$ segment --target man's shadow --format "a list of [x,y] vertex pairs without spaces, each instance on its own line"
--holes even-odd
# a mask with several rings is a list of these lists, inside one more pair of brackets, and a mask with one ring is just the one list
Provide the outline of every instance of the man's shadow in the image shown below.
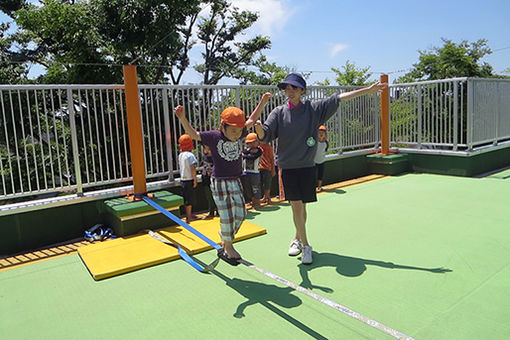
[[301,286],[311,289],[315,288],[327,292],[333,292],[331,288],[315,285],[310,281],[308,273],[315,268],[328,267],[333,267],[341,275],[349,277],[356,277],[362,275],[367,269],[367,264],[390,269],[401,269],[425,271],[433,273],[444,273],[451,272],[452,270],[440,267],[441,268],[426,268],[404,265],[395,264],[391,262],[387,262],[346,256],[330,253],[319,253],[313,252],[314,263],[307,265],[298,265],[302,279]]
[[267,284],[235,278],[230,278],[216,270],[210,272],[216,276],[225,281],[226,285],[236,291],[247,300],[239,304],[233,316],[236,318],[242,318],[246,316],[245,313],[246,308],[252,305],[259,304],[263,306],[291,324],[300,329],[311,337],[318,339],[327,339],[327,338],[286,313],[278,307],[289,308],[297,307],[302,304],[302,300],[291,293],[295,290],[289,287],[281,287],[271,284]]

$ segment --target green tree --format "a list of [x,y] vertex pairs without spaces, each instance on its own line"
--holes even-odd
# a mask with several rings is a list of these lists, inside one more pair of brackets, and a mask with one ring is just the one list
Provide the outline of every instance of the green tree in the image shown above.
[[[178,84],[184,71],[189,65],[188,53],[193,44],[191,40],[192,28],[201,10],[199,5],[204,1],[196,0],[179,1],[171,0],[153,0],[149,1],[133,0],[92,0],[93,14],[97,18],[98,32],[105,47],[105,52],[118,63],[125,64],[142,64],[138,71],[143,83],[156,83],[169,82],[165,75],[170,72],[170,79],[174,84]],[[170,71],[175,67],[177,75]]]
[[12,18],[13,16],[14,12],[21,8],[22,8],[25,3],[25,0],[2,0],[0,3],[0,11],[4,12],[4,13]]
[[[332,67],[331,70],[337,74],[335,80],[339,86],[365,86],[369,84],[368,79],[373,75],[369,71],[370,67],[361,68],[357,68],[355,64],[347,60],[344,66],[342,66],[342,70]],[[330,81],[327,77],[323,82],[318,82],[319,85],[327,86],[330,85]]]
[[249,69],[241,69],[237,70],[235,78],[240,79],[241,84],[246,85],[246,84],[259,85],[276,85],[285,79],[288,74],[296,70],[286,66],[279,66],[275,63],[269,63],[264,55],[260,55],[260,57],[253,62],[253,67]]
[[488,47],[486,39],[481,39],[475,42],[471,43],[465,40],[457,44],[450,40],[442,38],[443,46],[439,47],[435,47],[428,51],[419,51],[420,55],[419,62],[413,65],[413,69],[408,73],[396,81],[399,82],[404,82],[424,80],[433,80],[450,78],[455,77],[494,77],[492,66],[485,62],[480,61],[485,56],[492,53],[491,49]]
[[196,70],[203,75],[203,84],[216,84],[224,77],[235,77],[254,64],[254,57],[259,51],[269,48],[271,43],[268,37],[264,37],[259,35],[245,42],[240,41],[239,37],[243,32],[254,24],[258,18],[258,14],[247,11],[240,11],[225,0],[212,0],[210,14],[208,17],[202,17],[198,25],[198,40],[203,43],[204,47],[202,54],[204,62],[194,67]]
[[26,63],[26,58],[18,53],[13,51],[14,40],[12,36],[7,35],[6,32],[9,28],[9,23],[2,23],[0,26],[0,84],[15,84],[25,82],[27,81],[27,77],[28,71]]
[[136,0],[94,0],[83,2],[51,0],[46,0],[43,6],[28,5],[16,12],[16,21],[25,40],[36,46],[31,51],[34,61],[46,67],[47,73],[42,77],[42,81],[50,83],[114,83],[122,81],[121,67],[111,67],[114,65],[134,63],[144,65],[138,69],[141,80],[145,83],[156,83],[165,82],[165,68],[160,67],[168,65],[167,70],[183,61],[182,52],[184,48],[181,33],[188,17],[199,12],[199,0],[192,0],[184,2],[169,0],[140,1]]

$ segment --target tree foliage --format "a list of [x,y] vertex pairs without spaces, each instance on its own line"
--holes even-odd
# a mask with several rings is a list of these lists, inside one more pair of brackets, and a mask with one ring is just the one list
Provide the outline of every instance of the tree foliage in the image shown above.
[[234,77],[253,64],[256,53],[271,46],[269,38],[258,35],[256,37],[244,42],[238,39],[241,34],[255,23],[258,18],[258,14],[247,11],[240,11],[225,0],[214,0],[211,4],[211,9],[209,17],[202,17],[198,25],[198,39],[204,44],[204,50],[201,55],[205,61],[194,68],[203,75],[203,84],[216,84],[224,77]]
[[6,34],[6,32],[9,28],[9,23],[4,23],[0,25],[0,84],[13,84],[23,82],[27,79],[28,70],[24,62],[24,57],[13,51],[13,47],[14,41],[13,37]]
[[[360,68],[356,67],[355,63],[351,63],[348,59],[342,67],[343,71],[341,69],[332,67],[331,69],[336,75],[335,81],[341,86],[365,86],[369,84],[369,79],[373,74],[369,72],[371,67]],[[319,85],[323,85],[325,86],[330,85],[330,81],[327,77],[324,82],[318,82]]]
[[236,78],[241,80],[241,84],[246,85],[250,84],[263,85],[276,85],[285,79],[286,76],[290,73],[295,72],[295,69],[285,66],[280,66],[273,62],[268,62],[264,55],[260,55],[260,57],[253,62],[253,68],[238,69]]
[[424,80],[433,80],[457,77],[494,77],[492,66],[481,60],[484,56],[493,53],[488,46],[485,38],[472,43],[464,40],[458,44],[450,40],[443,38],[443,46],[439,47],[435,47],[428,51],[419,51],[420,55],[419,62],[413,65],[413,69],[408,73],[396,81],[399,82],[406,82]]
[[1,3],[0,9],[14,18],[19,29],[13,36],[18,48],[18,54],[26,61],[42,65],[46,68],[46,73],[37,81],[47,83],[117,83],[123,80],[120,65],[131,64],[140,65],[138,72],[142,83],[166,83],[179,84],[185,71],[190,68],[190,51],[199,42],[198,48],[203,48],[203,62],[195,67],[203,76],[203,84],[216,84],[224,77],[241,77],[246,70],[257,65],[255,57],[260,51],[270,46],[269,37],[258,36],[245,41],[239,37],[258,19],[258,14],[239,10],[226,0],[93,0],[85,1],[63,0],[45,0],[40,7],[21,0],[9,0]]

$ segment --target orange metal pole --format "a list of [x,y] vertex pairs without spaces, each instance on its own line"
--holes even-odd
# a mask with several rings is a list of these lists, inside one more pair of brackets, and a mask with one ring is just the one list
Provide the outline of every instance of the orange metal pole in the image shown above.
[[140,195],[145,194],[147,190],[146,186],[145,169],[144,154],[141,118],[136,66],[131,65],[123,66],[124,83],[125,89],[126,105],[128,128],[131,164],[134,188],[134,195]]
[[[381,107],[381,152],[384,156],[389,154],[389,134],[390,130],[389,119],[389,88],[387,87],[381,91],[380,99]],[[384,74],[380,76],[380,83],[388,83],[388,75]]]

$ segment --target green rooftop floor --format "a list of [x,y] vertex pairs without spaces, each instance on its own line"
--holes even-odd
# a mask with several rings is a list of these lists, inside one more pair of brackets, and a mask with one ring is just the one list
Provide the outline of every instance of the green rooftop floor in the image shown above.
[[[501,339],[510,337],[510,181],[493,177],[480,179],[420,174],[390,177],[319,195],[319,201],[308,205],[308,235],[314,250],[314,265],[302,266],[298,257],[289,257],[286,252],[293,233],[290,207],[284,204],[249,213],[250,222],[267,228],[267,234],[237,243],[236,247],[246,260],[417,339]],[[387,335],[262,275],[244,266],[233,267],[221,261],[213,274],[200,274],[180,259],[175,261],[100,281],[94,281],[77,254],[0,272],[0,333],[4,339],[316,339],[390,339]],[[211,262],[215,257],[214,250],[197,255],[202,262]],[[442,273],[440,268],[452,270]]]

